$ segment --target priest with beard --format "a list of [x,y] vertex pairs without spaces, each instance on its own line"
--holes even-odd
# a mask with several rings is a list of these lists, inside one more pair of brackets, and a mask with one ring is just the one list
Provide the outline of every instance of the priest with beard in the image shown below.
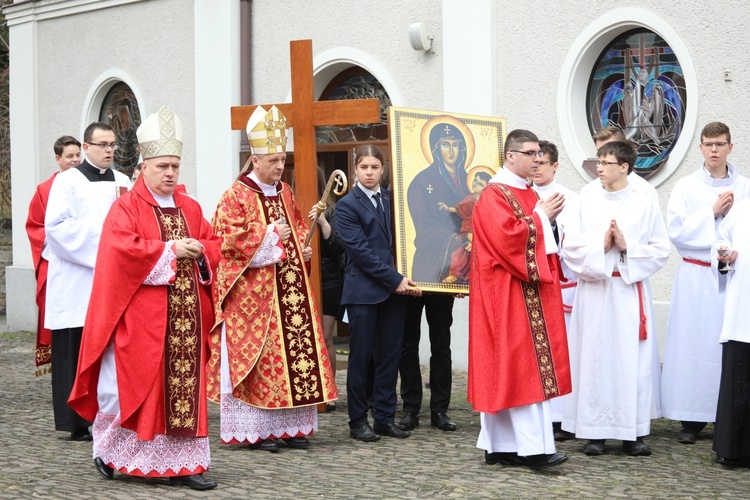
[[104,223],[93,286],[97,307],[89,309],[83,334],[78,372],[69,403],[83,417],[93,421],[93,451],[95,467],[104,478],[112,479],[115,471],[134,476],[168,478],[171,484],[207,491],[218,484],[202,476],[210,465],[205,368],[208,357],[208,336],[213,320],[211,288],[215,266],[219,259],[220,242],[205,219],[199,204],[182,190],[177,190],[182,146],[182,124],[171,108],[163,107],[143,121],[137,132],[143,158],[142,181],[115,202]]

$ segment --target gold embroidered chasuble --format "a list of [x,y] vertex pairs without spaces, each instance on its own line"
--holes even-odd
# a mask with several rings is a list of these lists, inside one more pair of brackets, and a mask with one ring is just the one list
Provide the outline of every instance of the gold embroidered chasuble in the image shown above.
[[[175,282],[173,287],[167,287],[167,331],[164,355],[165,377],[164,398],[166,435],[197,436],[198,414],[200,403],[201,368],[203,361],[201,319],[201,312],[198,306],[198,285],[196,281],[194,260],[189,259],[176,259]],[[180,210],[175,208],[162,208],[153,206],[163,241],[177,240],[190,237],[185,220]]]
[[469,362],[468,399],[475,411],[493,413],[510,408],[536,403],[570,393],[571,383],[564,315],[559,280],[559,261],[556,254],[547,255],[541,219],[533,212],[539,196],[532,190],[516,188],[491,181],[482,193],[473,213],[473,240],[471,270],[471,300],[469,304]]
[[[211,336],[211,353],[209,361],[208,397],[218,402],[220,398],[221,322],[224,322],[233,394],[235,398],[258,408],[275,409],[307,406],[337,399],[334,377],[324,340],[320,318],[310,287],[308,273],[302,255],[302,244],[309,230],[288,185],[280,182],[276,196],[267,197],[253,181],[243,175],[220,199],[212,224],[216,233],[222,240],[222,255],[217,274],[217,286],[214,291],[216,326]],[[281,244],[287,257],[280,262],[260,267],[251,267],[251,262],[261,248],[266,236],[268,225],[281,217],[292,227],[292,236]]]

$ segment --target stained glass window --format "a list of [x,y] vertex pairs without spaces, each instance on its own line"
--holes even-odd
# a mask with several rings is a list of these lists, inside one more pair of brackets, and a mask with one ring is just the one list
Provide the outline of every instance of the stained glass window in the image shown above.
[[646,178],[654,174],[667,160],[682,130],[686,111],[687,96],[682,68],[674,52],[664,39],[650,30],[636,29],[625,33],[613,41],[601,54],[593,70],[589,85],[587,98],[589,125],[592,134],[605,127],[615,125],[622,129],[626,138],[638,144],[638,158],[635,168],[637,173]]
[[130,87],[122,81],[112,87],[107,94],[102,105],[99,120],[113,127],[118,148],[114,153],[113,168],[131,176],[134,166],[138,163],[139,156],[138,143],[136,135],[136,131],[141,122],[140,112],[136,98]]
[[387,122],[388,108],[391,104],[390,98],[381,84],[372,74],[359,67],[355,67],[344,71],[334,78],[321,95],[320,100],[335,100],[376,98],[380,100],[380,122],[376,124],[358,124],[346,126],[323,126],[317,127],[316,136],[317,143],[355,142],[372,141],[384,141],[388,139]]

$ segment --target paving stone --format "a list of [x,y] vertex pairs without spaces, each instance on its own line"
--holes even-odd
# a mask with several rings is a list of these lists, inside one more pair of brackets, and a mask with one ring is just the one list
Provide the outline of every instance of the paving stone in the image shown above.
[[423,408],[420,425],[408,439],[383,438],[377,443],[359,443],[348,436],[344,369],[336,373],[342,397],[335,412],[319,415],[319,429],[309,450],[292,450],[285,447],[275,454],[219,444],[219,410],[214,403],[209,408],[212,466],[207,476],[219,482],[219,488],[205,493],[168,485],[168,481],[128,477],[118,473],[113,481],[102,480],[93,467],[90,443],[70,443],[65,433],[54,432],[49,375],[36,377],[33,361],[34,335],[27,332],[0,333],[0,365],[4,372],[0,414],[0,499],[39,497],[51,499],[106,498],[116,499],[249,498],[287,499],[334,498],[573,498],[747,498],[750,494],[750,469],[732,470],[718,465],[711,449],[712,425],[705,430],[695,445],[681,445],[673,438],[681,424],[663,419],[653,421],[649,442],[654,453],[649,457],[631,457],[622,453],[620,441],[608,441],[605,456],[587,457],[580,452],[584,441],[574,440],[558,444],[558,452],[569,454],[570,461],[547,472],[485,464],[482,451],[476,448],[480,420],[466,401],[466,372],[455,371],[450,417],[460,426],[456,432],[443,432],[429,426],[429,409]]

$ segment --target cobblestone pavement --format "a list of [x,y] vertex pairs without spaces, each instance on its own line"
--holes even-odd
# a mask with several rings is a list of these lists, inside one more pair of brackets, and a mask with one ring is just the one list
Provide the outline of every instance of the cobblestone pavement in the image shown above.
[[[663,420],[655,421],[649,441],[655,453],[649,457],[632,457],[622,454],[619,442],[609,442],[605,456],[589,458],[581,453],[582,441],[568,441],[557,448],[571,457],[567,463],[546,472],[484,464],[482,452],[475,447],[480,421],[466,401],[466,373],[454,373],[453,401],[449,415],[458,423],[458,431],[445,433],[429,427],[429,412],[422,412],[422,425],[405,441],[385,437],[375,443],[359,443],[348,437],[345,394],[339,402],[337,411],[320,415],[318,431],[309,450],[282,449],[278,454],[250,450],[245,446],[219,445],[219,407],[210,405],[212,467],[207,476],[219,482],[219,488],[208,492],[196,492],[183,487],[170,487],[166,481],[127,477],[119,474],[111,481],[104,480],[95,472],[91,457],[91,443],[68,442],[67,434],[54,431],[49,376],[34,377],[33,355],[34,337],[29,333],[0,333],[0,366],[4,375],[0,416],[0,499],[37,497],[74,499],[83,498],[263,498],[284,499],[333,498],[596,498],[609,497],[648,498],[750,498],[750,470],[728,470],[717,464],[711,449],[711,429],[694,445],[680,445],[673,439],[680,423]],[[339,387],[344,388],[344,370],[338,372]]]

